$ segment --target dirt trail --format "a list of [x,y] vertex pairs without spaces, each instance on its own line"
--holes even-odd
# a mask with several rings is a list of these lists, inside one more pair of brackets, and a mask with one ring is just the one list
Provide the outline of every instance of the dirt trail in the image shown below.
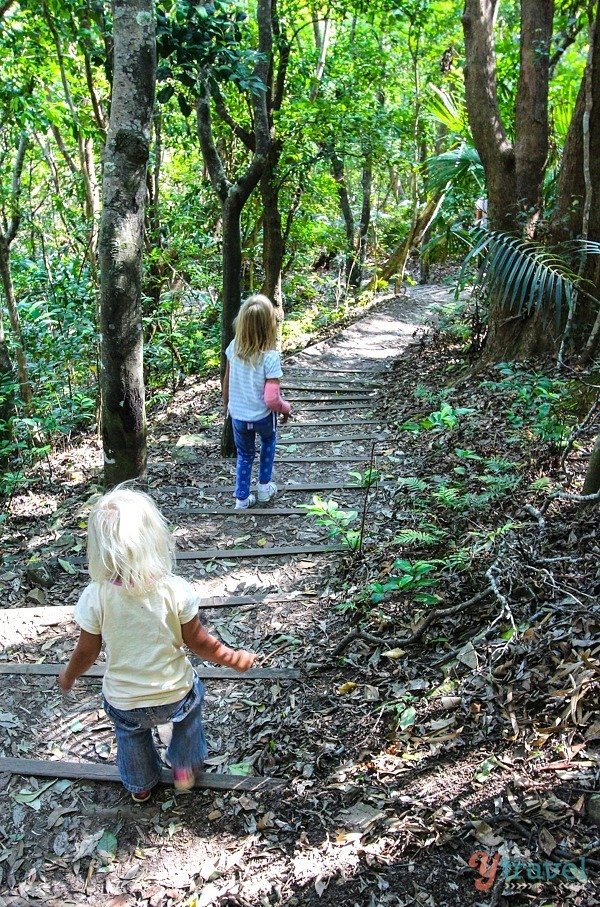
[[[206,622],[229,643],[257,649],[271,667],[297,667],[308,672],[302,681],[208,681],[206,719],[210,767],[282,777],[289,783],[283,794],[240,795],[200,791],[176,798],[170,788],[161,788],[146,808],[133,807],[118,785],[58,782],[44,790],[45,781],[1,775],[0,907],[32,903],[132,905],[314,903],[402,903],[372,879],[362,882],[359,871],[366,854],[354,845],[378,815],[378,804],[344,800],[344,791],[356,790],[346,777],[343,753],[365,733],[351,703],[332,703],[330,681],[310,676],[311,665],[319,661],[335,627],[331,607],[338,599],[340,553],[273,555],[268,549],[328,544],[325,531],[304,515],[277,514],[277,508],[293,508],[319,494],[360,511],[365,490],[342,487],[369,464],[372,438],[384,439],[389,432],[377,409],[379,391],[392,364],[431,314],[432,304],[447,301],[447,291],[426,286],[379,305],[342,332],[284,360],[284,393],[294,401],[294,420],[282,431],[274,477],[281,489],[270,513],[197,512],[231,507],[235,463],[218,457],[218,392],[216,382],[187,386],[154,422],[149,475],[150,490],[174,526],[178,549],[187,553],[219,548],[230,557],[181,560],[179,570],[209,596],[256,595],[259,604],[206,612]],[[0,755],[114,762],[113,732],[99,708],[98,681],[80,681],[75,697],[64,702],[50,677],[0,676]],[[73,645],[74,625],[11,622],[6,625],[4,661],[63,661]],[[57,494],[45,492],[52,518],[26,541],[28,555],[54,553],[71,566],[82,540],[82,514]],[[0,580],[11,586],[10,607],[74,603],[86,579],[82,570],[65,568],[45,595],[33,600],[14,559]],[[319,810],[319,798],[337,789],[336,815]],[[80,458],[83,482],[97,465],[89,446]],[[26,512],[26,501],[15,498],[14,513]],[[247,548],[265,552],[265,557],[243,557]],[[316,490],[285,489],[295,483],[316,486]],[[330,843],[339,828],[345,829],[336,844]]]

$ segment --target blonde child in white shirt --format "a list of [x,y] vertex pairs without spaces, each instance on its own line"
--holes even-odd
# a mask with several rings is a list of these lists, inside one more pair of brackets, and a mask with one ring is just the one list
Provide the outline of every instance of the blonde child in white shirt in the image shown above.
[[120,485],[100,499],[91,510],[88,525],[88,557],[91,582],[82,593],[75,610],[75,618],[81,629],[79,640],[67,666],[59,673],[58,684],[67,693],[77,678],[92,666],[105,642],[106,668],[103,683],[104,709],[115,725],[117,744],[117,763],[122,782],[136,802],[146,802],[160,777],[160,762],[152,737],[153,726],[173,722],[173,736],[167,752],[173,771],[174,784],[177,789],[190,789],[207,752],[201,717],[204,690],[183,650],[183,645],[208,661],[246,672],[256,661],[255,653],[228,648],[204,629],[198,619],[199,596],[185,580],[174,575],[174,546],[166,523],[150,496]]
[[[237,456],[235,496],[237,509],[246,509],[258,502],[269,502],[277,492],[277,485],[271,481],[276,445],[277,414],[281,414],[282,423],[287,421],[291,412],[291,404],[280,395],[280,380],[283,375],[280,356],[276,349],[277,321],[274,307],[266,296],[256,293],[244,302],[234,323],[235,337],[226,350],[227,363],[223,383],[223,399],[228,412],[231,417]],[[260,436],[260,451],[257,494],[250,493],[252,468],[256,452],[256,435]]]

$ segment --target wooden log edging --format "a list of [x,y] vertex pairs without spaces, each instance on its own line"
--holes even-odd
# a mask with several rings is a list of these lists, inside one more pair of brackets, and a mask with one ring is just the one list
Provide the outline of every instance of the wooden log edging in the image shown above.
[[298,555],[305,554],[317,554],[349,550],[342,545],[316,545],[310,545],[283,547],[262,547],[242,549],[210,549],[185,551],[181,550],[176,551],[176,561],[187,560],[225,560],[232,559]]
[[[233,680],[246,681],[279,679],[283,680],[294,680],[300,678],[300,671],[293,669],[265,668],[253,668],[241,673],[232,669],[200,666],[194,666],[194,670],[199,678],[203,680]],[[35,663],[1,662],[0,667],[0,675],[57,676],[64,665],[60,663],[45,662]],[[103,678],[105,673],[106,664],[95,664],[80,676],[90,678]]]
[[[115,764],[84,763],[10,757],[1,757],[0,762],[0,773],[7,773],[25,776],[59,778],[106,782],[120,782],[120,777]],[[196,775],[195,788],[222,791],[250,791],[254,792],[276,790],[286,786],[286,781],[274,778],[207,772],[201,772]],[[166,768],[161,770],[160,784],[172,784],[172,772]]]

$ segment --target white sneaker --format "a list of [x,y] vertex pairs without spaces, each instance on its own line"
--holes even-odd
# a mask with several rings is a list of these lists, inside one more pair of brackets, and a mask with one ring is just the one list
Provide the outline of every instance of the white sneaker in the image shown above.
[[256,502],[256,496],[253,494],[249,494],[248,498],[244,500],[236,499],[235,509],[247,509],[253,506]]
[[277,492],[277,485],[272,482],[264,484],[258,482],[257,489],[257,498],[259,502],[263,503],[271,500]]

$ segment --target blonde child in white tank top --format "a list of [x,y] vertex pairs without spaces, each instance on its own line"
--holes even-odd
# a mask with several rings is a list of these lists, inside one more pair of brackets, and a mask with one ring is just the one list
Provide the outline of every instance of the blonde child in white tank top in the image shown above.
[[176,788],[189,789],[207,753],[201,717],[204,690],[183,650],[183,645],[205,659],[244,672],[254,665],[256,654],[228,648],[204,629],[197,618],[200,597],[188,582],[174,574],[174,547],[167,524],[149,495],[120,485],[97,501],[90,514],[88,526],[88,557],[91,582],[84,590],[75,608],[75,618],[81,629],[79,640],[67,666],[59,673],[58,682],[64,693],[71,689],[75,680],[94,664],[104,642],[106,661],[103,689],[105,710],[115,726],[117,742],[117,763],[122,782],[136,802],[145,802],[160,778],[160,761],[152,739],[152,727],[173,722],[173,736],[167,752]]

